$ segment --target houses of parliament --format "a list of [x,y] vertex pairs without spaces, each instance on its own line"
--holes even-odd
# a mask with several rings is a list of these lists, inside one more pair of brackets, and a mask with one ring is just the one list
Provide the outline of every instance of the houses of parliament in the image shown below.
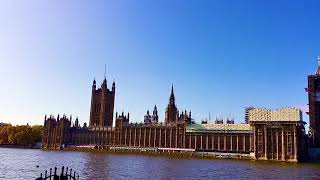
[[310,130],[307,135],[301,109],[294,108],[270,109],[250,107],[245,110],[246,117],[244,122],[236,125],[232,119],[217,119],[213,122],[203,121],[200,125],[194,122],[191,111],[179,111],[175,99],[174,87],[172,85],[165,113],[165,117],[164,122],[159,122],[158,109],[156,105],[151,114],[148,110],[144,117],[144,121],[140,123],[130,123],[130,114],[122,112],[114,114],[114,109],[116,86],[114,81],[111,87],[108,87],[106,77],[98,88],[95,79],[92,84],[92,92],[89,124],[80,125],[77,117],[73,123],[72,117],[64,115],[55,117],[51,115],[44,118],[44,133],[42,145],[43,149],[54,149],[58,150],[70,148],[89,148],[119,150],[164,151],[210,154],[217,156],[232,155],[249,159],[299,162],[316,157],[320,147],[320,97],[320,67],[319,65],[316,74],[308,76],[308,88],[306,88],[309,96],[309,102]]

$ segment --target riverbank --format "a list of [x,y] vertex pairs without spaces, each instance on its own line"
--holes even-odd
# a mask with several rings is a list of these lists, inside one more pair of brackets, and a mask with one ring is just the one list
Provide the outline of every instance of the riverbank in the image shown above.
[[63,151],[72,152],[86,152],[104,154],[123,154],[134,155],[155,156],[163,156],[175,158],[191,158],[212,159],[224,159],[245,160],[253,160],[253,159],[249,154],[243,155],[241,155],[233,153],[205,152],[189,151],[168,151],[170,150],[164,151],[166,150],[160,151],[156,151],[140,149],[105,149],[85,148],[64,148]]
[[23,149],[40,149],[42,148],[38,148],[34,146],[19,145],[14,145],[8,144],[6,145],[0,145],[0,148],[8,148]]

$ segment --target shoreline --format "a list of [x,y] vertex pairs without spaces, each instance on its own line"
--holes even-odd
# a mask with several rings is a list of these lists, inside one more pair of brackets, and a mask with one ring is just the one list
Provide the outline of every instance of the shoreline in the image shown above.
[[77,149],[68,148],[61,150],[46,149],[42,149],[40,150],[50,151],[54,151],[73,152],[92,153],[97,154],[101,154],[122,155],[135,155],[139,156],[160,157],[164,157],[176,159],[193,159],[214,160],[226,160],[244,162],[248,162],[258,164],[265,163],[276,164],[281,165],[279,164],[292,165],[306,165],[304,164],[320,165],[320,161],[295,162],[285,161],[278,161],[262,160],[258,160],[246,158],[239,159],[233,158],[226,158],[216,157],[208,155],[203,155],[187,153],[179,153],[175,152],[171,153],[165,152],[158,153],[145,151],[146,152],[136,151],[126,151],[101,149]]
[[[296,162],[286,162],[272,161],[256,160],[251,158],[230,156],[223,156],[215,155],[207,153],[195,152],[197,153],[184,152],[180,152],[156,151],[158,152],[153,151],[149,151],[129,150],[118,150],[98,149],[85,149],[87,148],[80,149],[70,148],[66,148],[60,151],[71,152],[79,152],[90,153],[105,154],[126,155],[139,155],[143,156],[160,157],[164,157],[182,159],[198,159],[219,160],[230,160],[241,161],[262,162],[273,162],[280,163],[299,164]],[[50,149],[41,149],[44,150],[49,150],[50,152]]]
[[0,148],[7,148],[22,149],[42,149],[40,148],[36,148],[35,146],[29,147],[31,146],[19,145],[0,145]]
[[88,149],[84,148],[82,149],[66,148],[62,150],[49,149],[35,148],[30,148],[25,146],[13,145],[0,145],[0,150],[1,148],[24,149],[29,149],[46,151],[63,152],[75,152],[88,153],[101,154],[122,155],[135,155],[139,156],[160,157],[164,157],[178,159],[196,159],[217,160],[222,160],[243,161],[255,163],[272,163],[281,164],[294,165],[313,164],[320,165],[320,161],[295,162],[285,161],[286,162],[281,161],[259,160],[257,160],[249,158],[225,158],[208,154],[200,154],[196,153],[180,152],[182,153],[176,152],[159,152],[161,151],[155,152],[149,151],[123,150],[119,150],[97,149]]

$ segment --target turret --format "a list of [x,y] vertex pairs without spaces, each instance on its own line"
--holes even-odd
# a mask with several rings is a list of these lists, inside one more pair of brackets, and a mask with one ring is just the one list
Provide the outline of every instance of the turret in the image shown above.
[[46,114],[44,120],[44,126],[46,124],[47,116]]
[[75,122],[75,127],[79,127],[79,121],[77,116]]
[[105,77],[101,86],[102,90],[107,90],[107,82],[106,77]]
[[156,105],[154,106],[153,115],[158,115],[157,106]]
[[152,123],[156,124],[154,123],[158,123],[158,118],[159,120],[158,114],[157,107],[155,104],[152,117],[152,121],[151,119]]
[[144,123],[146,124],[150,124],[152,119],[152,116],[151,118],[150,114],[148,109],[147,112],[145,116],[144,117]]
[[93,79],[92,88],[92,90],[96,90],[97,86],[97,84],[96,79]]
[[118,130],[118,128],[122,128],[123,126],[127,126],[129,123],[129,112],[126,117],[125,115],[124,117],[124,112],[122,112],[122,114],[116,117],[116,122],[115,126]]
[[113,81],[112,88],[112,92],[115,92],[115,81]]

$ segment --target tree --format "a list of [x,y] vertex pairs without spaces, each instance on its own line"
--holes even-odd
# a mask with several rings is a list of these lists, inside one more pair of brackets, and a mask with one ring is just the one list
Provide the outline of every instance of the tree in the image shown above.
[[0,126],[0,144],[25,145],[25,146],[29,145],[33,145],[37,142],[41,141],[42,140],[43,132],[43,126],[38,125],[34,126],[25,125],[19,126],[6,125],[4,126]]

